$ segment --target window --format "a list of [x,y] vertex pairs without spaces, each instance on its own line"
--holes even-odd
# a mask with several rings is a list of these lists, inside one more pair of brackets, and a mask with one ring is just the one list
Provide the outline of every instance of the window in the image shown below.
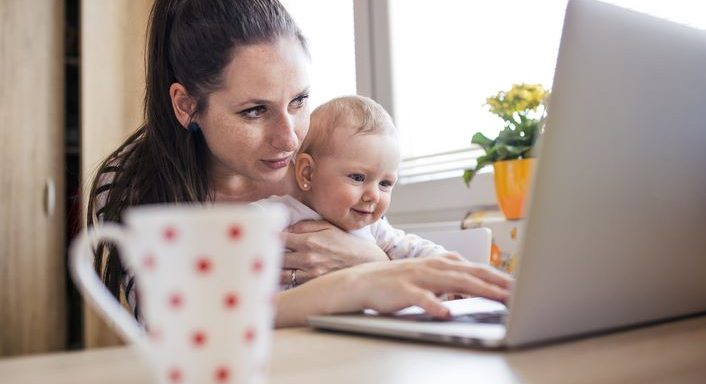
[[[502,126],[502,122],[488,111],[484,104],[487,97],[518,82],[541,83],[547,88],[551,88],[566,4],[566,0],[512,0],[478,1],[438,0],[431,2],[420,0],[387,0],[389,8],[390,62],[391,81],[386,84],[391,88],[391,106],[396,122],[402,133],[402,149],[405,162],[402,171],[402,182],[455,175],[472,163],[480,151],[471,149],[470,141],[474,132],[479,131],[493,138]],[[686,0],[669,1],[627,0],[611,0],[614,4],[702,28],[706,28],[706,20],[700,3]]]
[[[405,158],[401,173],[400,184],[397,188],[387,217],[395,223],[437,221],[457,222],[459,213],[471,206],[495,203],[492,180],[487,174],[480,176],[468,190],[460,180],[461,170],[474,163],[481,150],[470,148],[471,135],[477,130],[493,136],[502,124],[482,106],[486,97],[517,82],[539,82],[550,89],[555,64],[566,0],[434,0],[282,0],[309,40],[314,64],[312,75],[312,107],[331,97],[355,92],[372,97],[389,109],[404,136],[402,144]],[[610,0],[609,2],[706,30],[702,2],[690,0]],[[412,182],[430,180],[427,184]]]
[[547,87],[551,86],[565,4],[564,0],[536,1],[479,1],[436,0],[432,8],[427,1],[409,0],[390,0],[390,22],[393,99],[396,121],[403,135],[403,156],[409,158],[468,148],[474,132],[479,131],[494,136],[503,125],[483,107],[486,97],[517,82],[541,83]]
[[346,94],[356,94],[355,46],[353,8],[353,0],[328,0],[322,1],[282,0],[281,2],[290,13],[307,38],[312,59],[310,105],[312,109],[329,99]]
[[[477,130],[493,137],[502,126],[502,122],[484,108],[485,98],[518,82],[540,83],[551,89],[566,0],[495,0],[491,1],[439,0],[432,2],[423,0],[282,0],[308,39],[313,60],[311,104],[312,108],[333,97],[358,92],[372,97],[388,108],[401,132],[403,156],[406,160],[402,172],[402,182],[458,175],[460,171],[473,163],[480,150],[471,148],[470,138]],[[706,29],[706,20],[701,2],[689,0],[609,0],[608,2],[700,28]]]

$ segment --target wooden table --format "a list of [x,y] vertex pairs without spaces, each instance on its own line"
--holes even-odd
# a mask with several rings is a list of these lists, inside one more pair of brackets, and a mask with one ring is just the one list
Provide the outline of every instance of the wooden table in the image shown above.
[[[518,382],[541,383],[706,383],[706,316],[536,348],[506,352],[490,352],[453,347],[314,331],[307,328],[276,330],[270,383],[312,384],[317,383],[507,383]],[[148,369],[137,357],[136,351],[128,347],[5,359],[0,361],[0,383],[72,383],[149,383]]]

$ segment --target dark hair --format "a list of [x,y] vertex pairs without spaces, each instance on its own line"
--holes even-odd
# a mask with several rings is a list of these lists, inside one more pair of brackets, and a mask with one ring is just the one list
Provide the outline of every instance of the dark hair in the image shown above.
[[[222,86],[224,69],[241,47],[264,42],[273,42],[282,37],[295,37],[306,52],[306,42],[301,32],[283,6],[276,0],[156,0],[150,14],[146,55],[146,92],[144,102],[145,123],[101,163],[91,186],[87,213],[89,226],[101,220],[119,222],[125,208],[142,204],[213,201],[214,197],[207,171],[208,148],[200,131],[194,132],[184,129],[175,116],[169,92],[170,86],[178,81],[196,101],[195,115],[208,109],[208,96]],[[125,271],[114,248],[101,246],[96,251],[96,269],[111,292],[118,298]]]

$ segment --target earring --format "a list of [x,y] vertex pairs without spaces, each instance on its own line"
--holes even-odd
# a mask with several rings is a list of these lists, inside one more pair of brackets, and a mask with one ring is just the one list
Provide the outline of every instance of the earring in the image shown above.
[[194,134],[200,131],[201,129],[199,125],[195,122],[191,122],[187,125],[187,129],[189,133]]
[[309,188],[309,184],[307,183],[303,183],[302,186],[303,189],[308,190]]

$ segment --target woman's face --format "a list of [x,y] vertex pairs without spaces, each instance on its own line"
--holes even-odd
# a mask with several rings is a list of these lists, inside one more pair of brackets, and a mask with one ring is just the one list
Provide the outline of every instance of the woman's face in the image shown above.
[[221,178],[236,176],[243,181],[259,183],[277,183],[284,179],[289,164],[307,132],[309,125],[309,108],[308,104],[310,59],[296,39],[282,38],[273,43],[264,43],[242,47],[223,71],[223,87],[209,95],[208,106],[195,119],[200,126],[211,153],[211,169],[214,176]]

